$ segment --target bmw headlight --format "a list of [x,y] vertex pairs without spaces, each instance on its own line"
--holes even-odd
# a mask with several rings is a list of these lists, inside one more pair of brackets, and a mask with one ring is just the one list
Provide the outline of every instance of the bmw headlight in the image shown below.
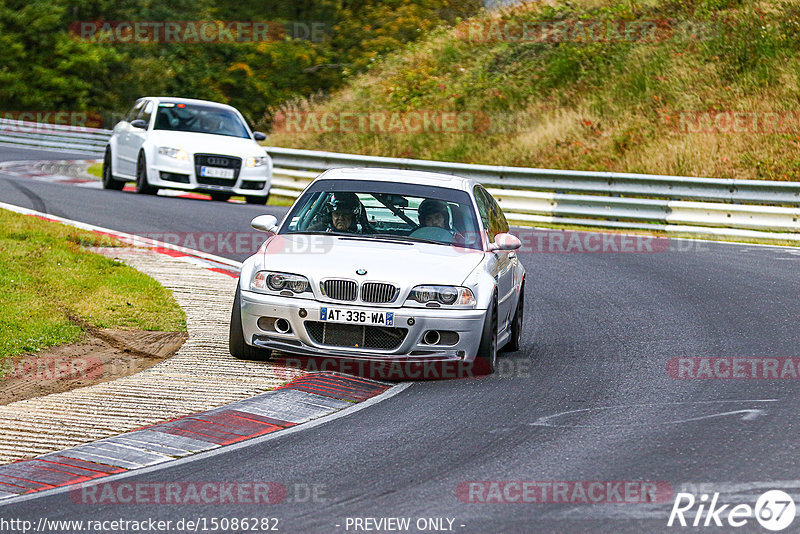
[[185,150],[168,147],[159,147],[158,150],[159,155],[163,155],[169,157],[180,160],[188,160],[188,154]]
[[445,305],[464,306],[474,306],[476,302],[475,296],[469,288],[458,286],[423,285],[414,287],[409,295],[409,299],[417,302],[423,304],[434,302]]
[[308,279],[304,276],[292,274],[266,271],[258,271],[253,278],[251,285],[251,289],[264,291],[265,290],[279,292],[290,291],[294,294],[299,294],[311,291],[310,285]]
[[245,166],[251,168],[264,166],[269,164],[269,157],[247,157],[245,161]]

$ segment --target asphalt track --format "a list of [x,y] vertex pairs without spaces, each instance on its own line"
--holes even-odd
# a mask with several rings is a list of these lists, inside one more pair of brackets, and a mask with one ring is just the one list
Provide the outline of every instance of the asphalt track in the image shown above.
[[[528,273],[524,346],[520,352],[502,356],[499,373],[486,378],[420,381],[389,399],[329,422],[225,453],[126,478],[125,482],[280,482],[290,489],[289,499],[276,505],[230,504],[83,504],[62,492],[0,507],[2,518],[87,520],[276,517],[281,532],[355,532],[351,518],[411,518],[411,533],[419,518],[451,518],[454,532],[664,532],[678,530],[765,532],[752,518],[743,528],[666,527],[673,499],[658,503],[579,503],[573,498],[557,503],[476,503],[456,491],[469,481],[647,481],[669,484],[674,492],[693,487],[723,494],[720,501],[753,505],[758,494],[779,488],[800,499],[800,463],[796,458],[800,420],[800,380],[732,379],[676,380],[667,373],[667,362],[676,357],[800,357],[800,256],[796,249],[677,241],[666,251],[651,253],[519,253]],[[280,209],[174,198],[148,197],[5,177],[0,172],[0,201],[131,233],[144,232],[248,231],[250,218],[266,211],[280,215]],[[70,155],[0,149],[0,159],[67,159]],[[318,498],[297,497],[292,487],[318,490]],[[799,518],[789,531],[798,531]]]

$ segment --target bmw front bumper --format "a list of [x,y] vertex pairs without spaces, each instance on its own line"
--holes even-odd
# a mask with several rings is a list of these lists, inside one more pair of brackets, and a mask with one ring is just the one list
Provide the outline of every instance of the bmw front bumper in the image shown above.
[[[252,345],[306,356],[384,360],[419,361],[473,361],[480,343],[486,310],[400,307],[393,308],[333,302],[326,303],[315,300],[267,295],[243,290],[241,296],[242,325],[245,340]],[[306,322],[320,322],[320,307],[331,307],[394,313],[394,327],[406,329],[407,333],[397,347],[389,349],[341,346],[321,343],[311,337]],[[453,344],[428,344],[423,341],[424,334],[430,330],[453,332],[458,333],[458,340]],[[292,329],[288,332],[281,333],[272,329],[263,330],[259,325],[259,318],[285,319]]]

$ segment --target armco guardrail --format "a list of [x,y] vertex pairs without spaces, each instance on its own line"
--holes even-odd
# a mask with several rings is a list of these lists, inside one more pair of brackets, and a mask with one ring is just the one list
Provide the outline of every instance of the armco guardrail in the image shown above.
[[97,157],[102,157],[105,147],[111,134],[110,130],[99,129],[84,127],[46,124],[7,119],[0,119],[0,146],[27,148],[39,148],[45,150],[85,154]]
[[368,156],[270,147],[268,151],[275,166],[274,184],[297,195],[313,177],[323,170],[340,167],[376,167],[430,171],[475,178],[485,185],[500,203],[509,218],[520,222],[576,225],[787,240],[800,240],[800,183],[753,180],[740,180],[508,167]]
[[[478,165],[398,158],[392,158],[270,147],[268,151],[275,165],[272,194],[295,198],[320,171],[341,167],[368,167],[405,169],[437,172],[474,178],[483,183],[498,200],[509,218],[518,222],[561,224],[728,236],[800,241],[800,182],[722,179]],[[100,157],[111,131],[47,125],[0,119],[0,145],[25,146],[90,154]]]

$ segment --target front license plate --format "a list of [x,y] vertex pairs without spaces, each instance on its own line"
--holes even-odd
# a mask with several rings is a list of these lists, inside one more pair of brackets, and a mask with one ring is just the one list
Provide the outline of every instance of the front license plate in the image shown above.
[[320,321],[324,322],[328,322],[369,325],[393,326],[394,318],[394,312],[380,311],[351,310],[347,309],[324,307],[320,307]]
[[205,177],[228,178],[234,178],[234,169],[229,169],[216,167],[212,167],[202,166],[200,170],[200,174]]

